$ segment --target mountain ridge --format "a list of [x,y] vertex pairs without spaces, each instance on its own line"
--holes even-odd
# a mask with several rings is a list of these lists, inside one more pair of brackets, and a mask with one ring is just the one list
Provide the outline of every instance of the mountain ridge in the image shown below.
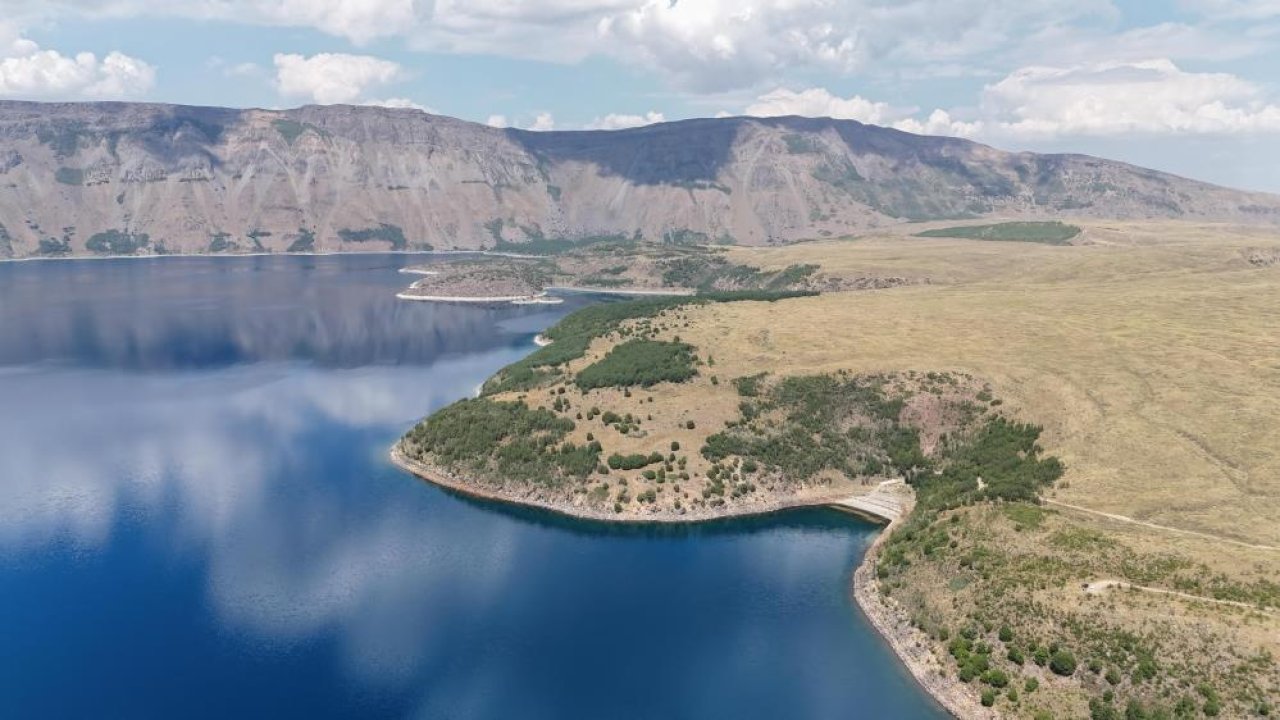
[[381,250],[392,249],[490,249],[532,241],[617,235],[680,243],[713,242],[759,245],[863,232],[909,221],[991,217],[1040,218],[1068,216],[1125,219],[1162,218],[1280,223],[1280,196],[1230,189],[1087,155],[1008,152],[960,138],[917,135],[849,120],[793,117],[696,118],[621,130],[535,131],[493,127],[417,110],[338,105],[269,110],[120,102],[66,103],[4,101],[0,103],[0,257],[125,254]]

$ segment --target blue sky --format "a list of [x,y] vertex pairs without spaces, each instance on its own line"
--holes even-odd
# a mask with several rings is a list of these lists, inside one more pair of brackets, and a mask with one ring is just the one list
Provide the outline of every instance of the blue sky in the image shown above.
[[1098,154],[1237,187],[1280,192],[1280,0],[1174,0],[1164,3],[1099,0],[332,0],[0,0],[0,97],[45,100],[122,99],[233,106],[281,107],[336,102],[413,106],[474,121],[539,129],[613,128],[715,114],[796,114],[844,117],[923,133],[959,135],[1007,149]]

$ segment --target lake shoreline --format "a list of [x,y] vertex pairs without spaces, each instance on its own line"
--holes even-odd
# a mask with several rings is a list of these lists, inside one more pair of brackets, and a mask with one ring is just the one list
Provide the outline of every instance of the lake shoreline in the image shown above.
[[895,532],[910,513],[910,505],[896,518],[881,514],[873,508],[848,508],[834,503],[849,496],[847,492],[764,504],[754,507],[708,511],[675,516],[656,514],[651,517],[620,514],[535,498],[522,497],[501,489],[481,486],[405,456],[398,441],[389,452],[391,462],[404,471],[424,481],[471,498],[546,511],[579,520],[632,525],[655,524],[691,524],[738,518],[757,517],[798,509],[824,507],[856,516],[867,522],[886,524],[866,551],[851,577],[851,593],[861,612],[923,691],[953,717],[985,720],[999,717],[993,711],[982,706],[965,685],[946,673],[931,649],[931,640],[914,627],[893,601],[881,594],[875,575],[875,565],[880,549],[891,533]]
[[932,648],[933,641],[925,633],[914,627],[895,601],[882,593],[876,576],[875,565],[883,545],[909,514],[909,510],[900,517],[890,522],[867,549],[851,580],[851,590],[854,599],[864,616],[910,674],[920,688],[952,716],[959,718],[982,720],[993,720],[1001,717],[993,709],[983,706],[966,684],[962,683],[940,663]]
[[686,524],[735,518],[757,517],[795,509],[818,507],[830,507],[838,501],[848,497],[849,493],[845,491],[810,497],[797,497],[790,501],[778,501],[731,509],[691,511],[681,515],[655,513],[649,516],[623,515],[609,511],[577,506],[567,503],[521,496],[498,488],[486,487],[452,475],[440,469],[409,458],[402,453],[398,441],[388,453],[394,465],[424,481],[473,498],[538,509],[577,519],[627,524]]

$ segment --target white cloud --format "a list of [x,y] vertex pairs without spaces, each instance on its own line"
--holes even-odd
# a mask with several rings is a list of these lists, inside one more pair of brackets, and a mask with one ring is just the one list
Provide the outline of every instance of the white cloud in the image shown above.
[[167,15],[260,24],[312,28],[361,43],[384,37],[402,37],[410,48],[438,52],[490,54],[566,62],[601,54],[656,69],[675,85],[702,93],[751,87],[784,79],[789,71],[804,70],[842,73],[917,67],[958,68],[1019,44],[1039,28],[1113,23],[1119,15],[1110,0],[914,0],[892,3],[876,0],[500,0],[170,0],[162,4],[141,0],[59,0],[38,5],[46,18],[69,9],[79,17]]
[[643,115],[623,114],[608,114],[602,117],[598,117],[586,125],[584,129],[595,130],[613,130],[637,127],[665,122],[665,117],[662,112],[650,111]]
[[1131,63],[1102,63],[1064,67],[1033,66],[1019,69],[983,91],[982,114],[993,131],[1025,136],[1112,135],[1131,133],[1168,134],[1280,132],[1280,106],[1266,102],[1256,85],[1226,73],[1195,73],[1183,71],[1167,58]]
[[603,51],[641,59],[667,73],[678,84],[698,91],[713,92],[749,86],[795,69],[817,69],[846,75],[884,64],[948,64],[1007,46],[1038,28],[1082,18],[1108,17],[1115,11],[1107,0],[919,0],[889,4],[873,0],[702,0],[698,2],[645,1],[635,8],[603,15],[597,25]]
[[963,137],[971,137],[980,133],[985,125],[980,121],[968,122],[954,119],[948,111],[941,109],[934,109],[924,121],[911,117],[900,119],[892,124],[893,128],[907,132],[924,135],[939,135]]
[[509,122],[506,116],[499,114],[492,114],[486,119],[485,124],[491,127],[500,128],[505,128],[509,126]]
[[390,97],[392,98],[366,100],[361,104],[372,106],[378,106],[399,109],[413,109],[432,114],[439,114],[436,110],[428,106],[423,105],[408,98],[400,97]]
[[70,57],[55,50],[43,50],[35,43],[14,34],[6,37],[0,44],[0,96],[107,99],[136,97],[145,94],[154,86],[156,72],[154,67],[139,59],[114,51],[99,59],[94,53],[82,52]]
[[965,113],[975,119],[956,118],[952,111],[936,109],[922,119],[914,112],[856,96],[841,98],[820,87],[797,92],[781,89],[763,95],[746,108],[746,114],[760,116],[794,115],[851,119],[920,134],[1007,139],[1049,139],[1061,137],[1137,135],[1239,134],[1280,132],[1280,105],[1268,101],[1258,86],[1228,73],[1188,73],[1166,58],[1136,62],[1093,63],[1061,67],[1035,66],[1021,68],[983,90],[979,109]]
[[547,112],[543,112],[536,115],[534,122],[527,129],[534,131],[549,131],[554,129],[555,125],[554,119],[551,113]]
[[1100,28],[1085,28],[1063,25],[1050,26],[1031,34],[1016,52],[1009,66],[1030,65],[1048,65],[1057,66],[1101,62],[1136,62],[1156,58],[1179,60],[1230,61],[1267,52],[1268,44],[1263,37],[1251,37],[1237,28],[1208,25],[1193,25],[1175,22],[1164,23],[1134,28],[1117,33]]
[[369,87],[387,84],[401,78],[402,68],[396,63],[371,56],[323,53],[307,57],[296,54],[276,54],[273,59],[276,70],[276,85],[281,94],[292,97],[304,97],[320,104],[347,103],[358,101]]
[[820,117],[853,120],[865,123],[893,127],[897,129],[918,134],[968,136],[976,134],[981,128],[981,122],[965,122],[953,118],[949,112],[937,108],[924,120],[914,118],[912,108],[896,108],[887,103],[869,100],[859,95],[842,98],[823,88],[810,88],[799,92],[780,88],[759,97],[745,109],[744,114],[760,117],[789,116]]
[[857,95],[846,98],[837,97],[824,88],[810,88],[799,92],[780,88],[759,97],[745,109],[745,114],[760,117],[769,117],[795,115],[809,117],[830,117],[840,119],[849,119],[872,124],[886,124],[899,116],[887,103],[871,101]]
[[262,68],[256,64],[251,62],[242,62],[225,69],[225,73],[229,76],[238,77],[249,77],[258,75],[262,72]]

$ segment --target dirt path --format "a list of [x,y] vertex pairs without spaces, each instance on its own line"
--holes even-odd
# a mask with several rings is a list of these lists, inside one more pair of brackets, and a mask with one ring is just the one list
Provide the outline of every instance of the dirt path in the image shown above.
[[1094,580],[1084,586],[1084,592],[1090,594],[1099,594],[1110,589],[1116,589],[1135,590],[1172,596],[1192,601],[1209,603],[1234,607],[1260,613],[1273,617],[1280,617],[1274,612],[1259,608],[1255,605],[1238,601],[1216,599],[1173,590],[1139,585],[1116,579]]
[[1192,536],[1215,541],[1227,543],[1252,549],[1272,551],[1280,551],[1280,547],[1269,545],[1249,543],[1218,535],[1151,523],[1134,519],[1130,517],[1101,511],[1050,499],[1042,500],[1047,504],[1065,508],[1113,520],[1137,525],[1159,530]]

